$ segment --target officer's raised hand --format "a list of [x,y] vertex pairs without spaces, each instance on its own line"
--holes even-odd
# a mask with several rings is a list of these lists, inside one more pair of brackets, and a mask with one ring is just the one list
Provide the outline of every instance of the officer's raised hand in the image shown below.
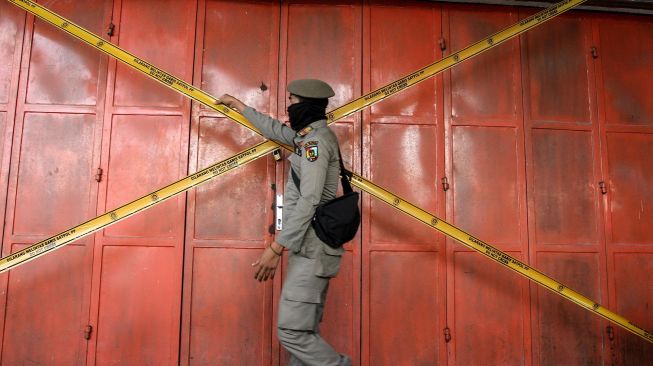
[[255,273],[254,277],[260,282],[262,281],[266,281],[269,279],[273,279],[281,256],[283,252],[283,248],[280,244],[273,242],[270,246],[266,248],[258,260],[251,264],[255,269]]
[[242,112],[246,107],[246,106],[243,102],[236,98],[228,94],[224,94],[219,98],[217,98],[214,102],[214,104],[223,104],[239,112]]

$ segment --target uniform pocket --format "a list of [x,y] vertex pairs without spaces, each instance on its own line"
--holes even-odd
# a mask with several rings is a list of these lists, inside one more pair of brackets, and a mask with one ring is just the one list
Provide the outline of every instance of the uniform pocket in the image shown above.
[[320,290],[315,288],[309,287],[298,287],[284,289],[284,298],[291,301],[308,303],[317,304],[321,303],[321,297]]
[[284,288],[281,300],[279,304],[278,320],[277,324],[279,328],[285,329],[307,331],[315,331],[319,323],[318,315],[321,302],[321,296],[319,289],[308,287],[295,287],[291,288]]
[[322,250],[320,250],[317,256],[315,264],[315,269],[314,274],[319,277],[323,277],[330,278],[335,277],[339,271],[340,266],[342,257],[344,250],[342,247],[338,248],[333,248],[325,244],[322,244]]

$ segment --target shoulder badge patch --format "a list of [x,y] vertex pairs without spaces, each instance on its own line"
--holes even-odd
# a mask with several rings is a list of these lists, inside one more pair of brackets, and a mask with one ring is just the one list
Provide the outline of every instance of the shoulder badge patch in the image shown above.
[[316,141],[309,141],[304,144],[305,154],[306,152],[306,157],[308,161],[313,162],[317,160],[319,155],[318,146],[318,142]]

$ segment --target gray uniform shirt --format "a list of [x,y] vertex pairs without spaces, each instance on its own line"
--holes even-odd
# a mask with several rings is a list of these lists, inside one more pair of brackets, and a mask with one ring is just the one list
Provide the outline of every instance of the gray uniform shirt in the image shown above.
[[289,158],[292,168],[301,180],[300,189],[295,186],[290,170],[287,179],[284,195],[283,229],[276,239],[279,244],[294,252],[300,250],[316,208],[320,204],[335,198],[339,180],[339,165],[338,142],[334,133],[327,125],[326,120],[317,121],[310,124],[312,130],[302,136],[280,122],[251,108],[247,107],[243,112],[244,116],[260,130],[262,134],[271,139],[295,147],[295,152]]

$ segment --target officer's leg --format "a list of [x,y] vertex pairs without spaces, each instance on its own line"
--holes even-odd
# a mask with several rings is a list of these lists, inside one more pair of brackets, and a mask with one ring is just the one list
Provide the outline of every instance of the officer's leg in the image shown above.
[[[311,331],[302,331],[279,328],[277,333],[280,341],[287,350],[294,356],[295,360],[291,357],[290,365],[323,366],[338,366],[342,365],[342,357],[327,343],[317,334]],[[301,364],[296,362],[301,360]]]
[[317,325],[321,316],[323,299],[329,279],[315,276],[314,271],[315,259],[292,254],[289,258],[288,271],[279,302],[278,331],[278,337],[282,345],[294,356],[291,360],[291,366],[295,362],[295,358],[305,365],[336,366],[341,363],[341,357],[334,349],[319,336]]
[[[323,313],[324,307],[324,301],[326,297],[326,293],[328,290],[328,282],[325,288],[321,297],[321,303],[317,305],[317,310],[316,323],[313,328],[315,329],[315,333],[319,335],[319,324],[322,320]],[[289,366],[304,366],[305,364],[291,353],[290,358]]]

